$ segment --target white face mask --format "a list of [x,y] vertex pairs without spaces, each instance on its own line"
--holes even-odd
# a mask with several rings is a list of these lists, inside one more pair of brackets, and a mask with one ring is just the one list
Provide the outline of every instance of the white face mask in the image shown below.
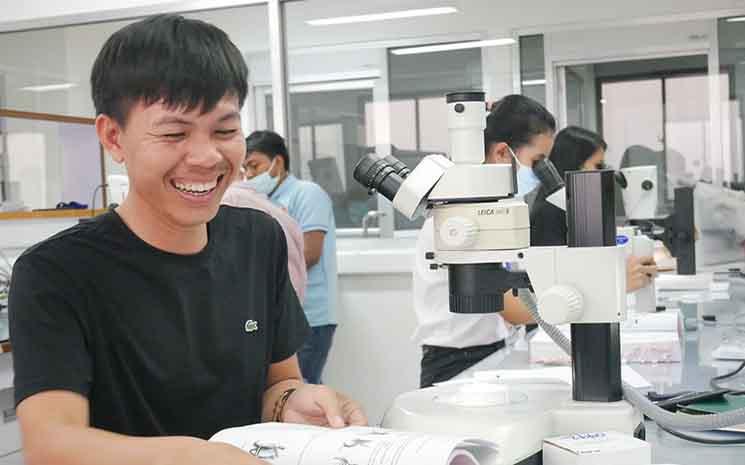
[[260,193],[262,193],[268,196],[277,188],[279,181],[279,176],[272,177],[270,174],[274,166],[274,160],[273,160],[268,170],[245,181],[245,184]]
[[540,180],[535,174],[532,168],[522,164],[517,157],[512,149],[509,146],[507,147],[518,166],[517,177],[518,187],[517,196],[522,197],[534,190],[540,185]]

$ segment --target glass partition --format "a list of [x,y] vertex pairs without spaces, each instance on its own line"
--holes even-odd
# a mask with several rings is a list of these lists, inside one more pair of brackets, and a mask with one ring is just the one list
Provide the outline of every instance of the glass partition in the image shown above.
[[[50,114],[63,117],[95,118],[89,79],[94,60],[104,43],[111,34],[135,20],[135,19],[0,34],[0,108],[14,111]],[[6,122],[8,135],[5,139],[15,151],[32,152],[36,154],[22,162],[17,158],[11,161],[6,158],[4,171],[5,199],[21,195],[30,208],[52,208],[60,201],[73,200],[86,204],[91,203],[91,192],[61,191],[53,186],[65,184],[62,180],[54,181],[54,176],[66,176],[67,162],[72,159],[72,152],[55,159],[55,155],[67,150],[63,144],[75,131],[66,123],[57,123],[33,121]],[[189,13],[184,16],[209,22],[223,29],[245,55],[249,64],[249,77],[254,83],[257,75],[271,83],[271,71],[268,65],[269,43],[266,5],[252,5],[243,7]],[[126,174],[125,166],[114,163],[109,156],[104,155],[104,174]],[[253,113],[246,110],[251,105],[246,105],[242,116],[244,133],[258,128]],[[47,173],[48,188],[37,190],[34,182],[39,183],[42,172]],[[17,170],[21,163],[32,163],[24,171],[22,188],[17,187],[20,175]],[[100,157],[94,157],[96,164],[85,168],[85,172],[97,172],[100,179]],[[78,162],[86,157],[87,149],[75,155]],[[95,204],[101,205],[100,196]]]
[[[339,11],[319,0],[287,3],[288,62],[290,89],[290,147],[294,174],[318,183],[333,197],[338,228],[361,228],[366,213],[379,210],[386,215],[381,221],[398,230],[419,229],[422,220],[412,222],[394,212],[387,201],[371,197],[352,177],[352,171],[361,156],[370,152],[395,156],[413,169],[425,155],[435,153],[448,154],[448,141],[445,94],[456,91],[485,90],[490,101],[512,92],[511,56],[518,49],[512,40],[484,46],[472,42],[505,37],[473,32],[471,25],[479,10],[478,6],[462,3],[454,14],[346,24],[331,24],[313,19],[343,16],[347,11],[351,14],[365,9],[350,3]],[[257,92],[257,116],[259,124],[271,121],[271,105],[260,88]],[[400,9],[389,4],[366,9],[383,11]]]
[[15,114],[12,118],[10,112],[0,110],[0,202],[0,210],[32,210],[53,209],[58,207],[101,208],[106,204],[105,193],[103,189],[102,153],[92,120],[27,114]]
[[723,103],[722,114],[722,146],[725,160],[731,167],[731,177],[725,180],[730,186],[739,190],[745,190],[745,159],[743,143],[743,134],[745,130],[745,119],[742,114],[745,104],[745,17],[725,18],[718,21],[719,59],[721,72],[726,81],[721,99]]
[[519,39],[520,73],[521,93],[545,105],[546,105],[546,77],[544,47],[544,37],[541,33],[536,35],[522,36]]

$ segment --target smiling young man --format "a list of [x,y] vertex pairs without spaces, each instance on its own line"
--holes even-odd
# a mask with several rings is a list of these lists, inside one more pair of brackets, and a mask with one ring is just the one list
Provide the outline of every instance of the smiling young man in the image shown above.
[[308,325],[288,278],[286,242],[279,224],[261,211],[219,205],[222,195],[237,174],[246,150],[238,114],[247,92],[247,69],[240,53],[224,32],[203,22],[165,14],[131,24],[111,36],[94,63],[91,79],[99,140],[115,160],[126,165],[130,181],[130,194],[117,210],[62,232],[30,249],[16,262],[10,294],[16,401],[27,465],[254,464],[262,462],[237,448],[203,441],[222,428],[264,421],[303,422],[337,427],[367,422],[356,403],[325,387],[302,384],[296,354],[308,335]]

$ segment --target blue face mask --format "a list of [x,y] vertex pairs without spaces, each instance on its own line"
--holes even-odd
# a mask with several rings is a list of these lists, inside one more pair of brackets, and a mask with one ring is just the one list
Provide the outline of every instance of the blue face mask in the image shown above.
[[275,163],[273,162],[268,170],[245,181],[244,182],[247,186],[260,193],[262,193],[268,196],[277,188],[279,180],[279,176],[272,177],[270,173]]
[[516,195],[520,197],[524,196],[537,188],[540,184],[540,179],[535,174],[532,168],[522,164],[517,157],[512,149],[508,146],[509,149],[518,166],[517,175],[518,190]]

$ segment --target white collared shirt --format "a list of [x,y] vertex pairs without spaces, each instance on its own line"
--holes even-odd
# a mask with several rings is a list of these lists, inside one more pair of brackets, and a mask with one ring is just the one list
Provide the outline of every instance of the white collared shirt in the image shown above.
[[449,312],[448,273],[446,269],[433,270],[429,268],[431,261],[425,260],[425,254],[434,250],[434,235],[433,218],[428,218],[424,223],[417,238],[416,252],[413,279],[414,306],[417,318],[417,328],[413,337],[418,344],[458,348],[492,344],[500,340],[506,340],[510,334],[512,325],[506,322],[499,313],[485,314],[457,314]]

